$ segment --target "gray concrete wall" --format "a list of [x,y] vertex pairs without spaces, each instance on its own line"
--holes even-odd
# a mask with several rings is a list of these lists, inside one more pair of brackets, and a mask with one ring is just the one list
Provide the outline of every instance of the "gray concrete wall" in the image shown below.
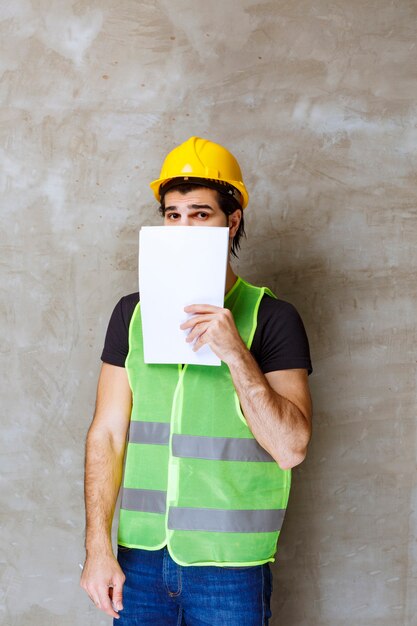
[[240,159],[252,198],[247,213],[248,238],[237,267],[245,278],[268,284],[300,309],[309,334],[315,369],[311,382],[315,403],[315,429],[308,459],[294,474],[294,489],[275,567],[273,624],[291,626],[412,626],[417,624],[416,498],[416,193],[417,97],[416,2],[404,0],[275,1],[107,0],[78,1],[18,0],[0,4],[0,127],[2,372],[2,477],[1,500],[3,565],[1,616],[6,626],[100,626],[110,622],[92,607],[77,585],[83,556],[83,441],[91,416],[104,333],[112,307],[121,295],[136,290],[137,232],[141,225],[158,223],[148,182],[157,176],[165,152],[195,133],[226,144]]

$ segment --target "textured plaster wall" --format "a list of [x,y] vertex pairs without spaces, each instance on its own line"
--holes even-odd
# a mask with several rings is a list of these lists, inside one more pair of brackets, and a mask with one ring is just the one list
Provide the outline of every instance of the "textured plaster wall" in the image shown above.
[[2,448],[1,518],[2,528],[1,621],[8,626],[97,626],[111,621],[95,610],[77,586],[83,554],[83,442],[92,414],[103,336],[112,307],[120,296],[136,289],[137,232],[141,225],[159,223],[148,182],[157,176],[164,153],[194,133],[226,144],[241,161],[251,198],[247,214],[248,238],[236,268],[245,278],[267,284],[298,307],[308,329],[315,369],[311,382],[315,403],[314,436],[307,461],[294,472],[294,488],[274,572],[273,624],[289,626],[412,626],[417,624],[416,467],[416,192],[417,98],[416,1],[399,0],[277,1],[106,0],[78,1],[19,0],[0,3],[0,101]]

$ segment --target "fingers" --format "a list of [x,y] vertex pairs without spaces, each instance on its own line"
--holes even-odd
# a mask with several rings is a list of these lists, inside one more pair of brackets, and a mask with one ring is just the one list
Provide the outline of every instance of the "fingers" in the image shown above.
[[111,583],[105,584],[96,580],[88,582],[82,582],[81,585],[97,608],[101,610],[111,617],[119,619],[118,611],[123,610],[122,595],[123,586],[125,578],[124,574],[120,575],[115,573]]
[[[111,617],[119,619],[118,611],[123,610],[121,588],[118,592],[118,597],[114,599],[114,591],[111,587],[108,586],[104,587],[100,587],[94,591],[90,590],[87,590],[88,595],[97,608],[101,610]],[[113,595],[113,601],[111,600]]]
[[114,609],[113,609],[109,594],[109,589],[108,587],[104,589],[97,589],[96,591],[86,590],[89,597],[96,607],[104,612],[108,615],[117,619],[120,618]]
[[209,314],[206,314],[202,315],[194,315],[180,325],[181,330],[185,330],[194,326],[202,322],[208,322],[206,321],[211,320],[215,317],[214,316]]
[[221,359],[236,348],[239,337],[231,311],[210,305],[191,305],[183,309],[187,312],[195,314],[180,325],[181,330],[189,331],[185,341],[188,343],[194,343],[192,347],[194,352],[197,352],[203,345],[208,344],[216,355]]
[[186,342],[188,343],[192,343],[193,342],[204,334],[209,326],[209,324],[207,323],[200,323],[196,325],[195,325],[193,329],[189,332],[186,338]]
[[95,602],[96,606],[108,615],[114,618],[118,619],[119,617],[118,613],[114,610],[111,601],[109,593],[109,587],[104,588],[99,588],[97,591],[98,598],[98,602],[99,603]]
[[219,307],[213,305],[203,304],[196,304],[192,305],[189,305],[184,308],[184,311],[188,313],[194,314],[199,313],[217,313],[223,309]]
[[205,333],[204,335],[200,335],[192,347],[193,351],[196,352],[204,345],[208,343],[208,339]]
[[111,595],[113,607],[116,611],[119,611],[123,610],[123,595],[122,591],[123,587],[122,585],[118,585],[118,586],[115,585],[111,590]]
[[[187,320],[180,325],[180,328],[184,330],[191,328],[197,324],[210,321],[216,320],[230,326],[231,316],[231,312],[227,309],[216,309],[218,310],[212,313],[208,312],[207,313],[195,314]],[[183,310],[185,310],[191,307],[187,307]]]
[[99,598],[92,595],[88,592],[87,591],[87,595],[88,595],[90,599],[97,608],[100,608],[100,603],[98,599]]

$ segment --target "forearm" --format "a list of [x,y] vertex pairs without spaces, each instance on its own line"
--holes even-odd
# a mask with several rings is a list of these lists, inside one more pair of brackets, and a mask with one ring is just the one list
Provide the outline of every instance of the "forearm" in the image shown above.
[[120,445],[116,446],[110,434],[92,427],[88,433],[86,447],[85,480],[86,533],[86,547],[87,553],[94,551],[111,551],[111,530],[114,511],[121,482],[124,447]]
[[243,413],[254,436],[263,448],[267,450],[283,469],[291,468],[302,462],[305,457],[307,445],[311,434],[309,415],[305,415],[294,403],[278,393],[271,387],[252,355],[242,343],[228,363],[234,385],[238,395]]

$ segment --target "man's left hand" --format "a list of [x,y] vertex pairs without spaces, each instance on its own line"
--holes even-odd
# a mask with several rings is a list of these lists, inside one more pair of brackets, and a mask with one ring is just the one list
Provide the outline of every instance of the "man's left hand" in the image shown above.
[[186,340],[189,344],[194,342],[193,349],[195,351],[199,350],[202,346],[207,344],[220,359],[226,363],[230,364],[234,359],[238,358],[241,351],[246,349],[241,339],[235,324],[233,316],[230,310],[228,309],[205,304],[199,305],[191,305],[184,308],[185,312],[193,316],[181,325],[181,329],[185,330],[189,330]]

